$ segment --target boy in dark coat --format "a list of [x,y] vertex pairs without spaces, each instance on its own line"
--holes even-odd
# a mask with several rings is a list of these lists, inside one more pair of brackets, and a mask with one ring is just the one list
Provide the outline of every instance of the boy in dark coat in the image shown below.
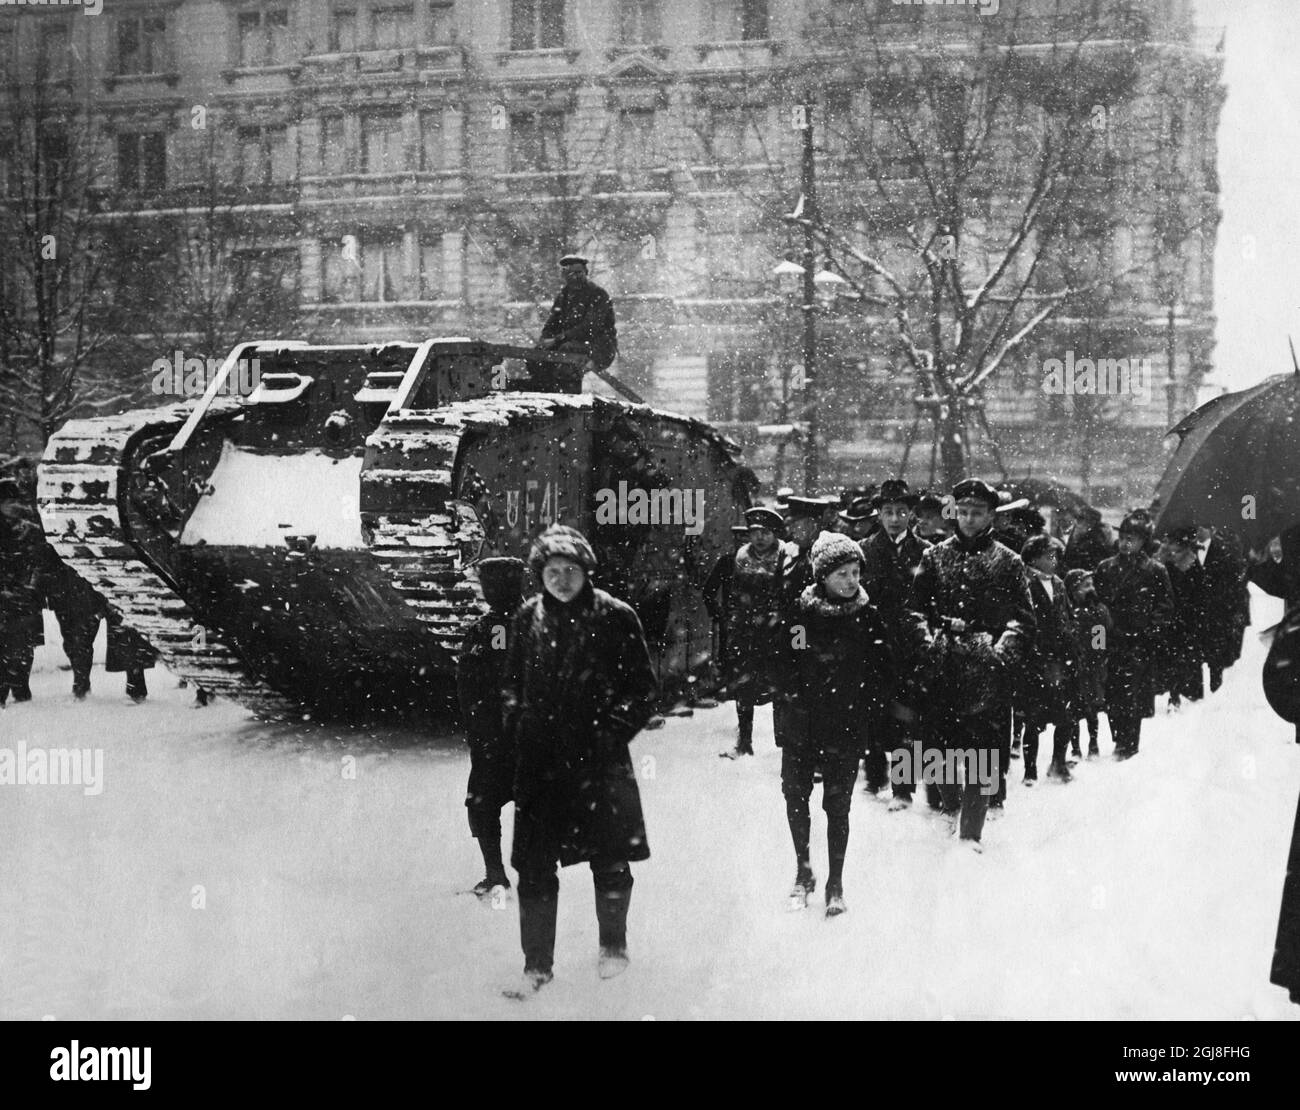
[[849,834],[849,815],[859,760],[867,739],[889,699],[894,680],[885,626],[860,583],[862,553],[857,543],[844,534],[823,532],[810,549],[814,580],[787,611],[779,638],[778,694],[787,724],[777,738],[782,750],[782,789],[798,867],[792,897],[803,906],[817,883],[810,864],[810,800],[817,768],[823,775],[823,808],[827,815],[828,871],[825,893],[827,917],[844,913],[842,875]]
[[1089,738],[1088,759],[1099,756],[1099,714],[1105,707],[1106,665],[1106,646],[1114,628],[1107,606],[1098,600],[1091,572],[1076,568],[1067,571],[1064,580],[1075,615],[1076,627],[1076,654],[1079,661],[1071,745],[1075,756],[1081,755],[1078,720],[1081,716],[1087,723]]
[[[917,652],[925,661],[920,673],[928,689],[924,724],[939,746],[964,753],[989,753],[995,760],[996,787],[1005,776],[1009,757],[1010,677],[1021,662],[1035,635],[1035,617],[1020,557],[995,540],[993,533],[994,513],[1001,500],[988,482],[968,478],[952,489],[957,515],[957,533],[924,552],[907,604]],[[955,781],[941,784],[945,811],[955,816],[960,809],[959,837],[978,848],[988,804],[987,785],[968,779],[961,790]]]
[[1053,728],[1053,748],[1047,776],[1066,782],[1071,778],[1066,762],[1077,664],[1075,622],[1064,582],[1056,574],[1064,546],[1058,539],[1039,533],[1026,541],[1020,553],[1028,575],[1029,592],[1034,605],[1037,630],[1035,643],[1026,660],[1022,701],[1026,714],[1024,741],[1024,784],[1031,785],[1036,781],[1039,734],[1049,725]]
[[1174,606],[1168,574],[1146,551],[1152,540],[1152,525],[1146,516],[1132,513],[1123,520],[1119,532],[1119,553],[1100,562],[1095,575],[1098,598],[1108,606],[1115,628],[1109,639],[1106,697],[1107,713],[1114,742],[1116,759],[1126,759],[1138,753],[1142,719],[1154,716],[1153,659],[1162,635],[1174,617]]
[[502,860],[500,810],[511,800],[515,768],[513,750],[505,735],[502,718],[502,677],[507,656],[509,623],[522,598],[526,567],[522,560],[511,558],[487,558],[476,564],[483,595],[490,608],[467,633],[457,664],[457,689],[471,760],[466,802],[471,835],[478,840],[485,866],[485,876],[472,890],[483,898],[499,887],[510,888]]
[[726,626],[727,654],[724,660],[724,679],[736,703],[738,722],[738,739],[734,749],[719,754],[729,758],[753,754],[752,737],[755,706],[771,701],[770,680],[773,637],[781,608],[781,593],[785,569],[796,554],[794,548],[779,539],[785,528],[781,515],[771,509],[756,506],[745,513],[750,539],[736,553],[732,569],[730,600]]
[[[864,562],[861,583],[880,614],[890,637],[891,646],[902,669],[906,671],[905,652],[911,647],[905,618],[907,597],[924,552],[933,545],[916,535],[911,526],[912,511],[917,500],[904,480],[891,479],[884,481],[874,503],[880,519],[881,529],[861,543]],[[901,685],[887,713],[882,717],[878,750],[868,754],[868,787],[869,792],[885,773],[886,752],[898,753],[893,781],[892,812],[909,807],[915,788],[915,774],[903,774],[905,768],[913,768],[910,754],[919,701],[915,691]],[[937,784],[926,784],[932,808],[940,808]]]
[[628,746],[650,717],[657,686],[641,624],[631,606],[590,585],[596,557],[584,536],[572,528],[553,524],[535,540],[528,562],[544,588],[521,605],[512,622],[504,681],[505,731],[517,751],[514,791],[516,810],[511,861],[518,873],[521,942],[525,959],[523,982],[509,997],[525,998],[552,979],[558,892],[557,868],[587,861],[593,871],[600,938],[599,975],[606,979],[627,968],[626,925],[632,881],[629,863],[650,857],[641,805]]

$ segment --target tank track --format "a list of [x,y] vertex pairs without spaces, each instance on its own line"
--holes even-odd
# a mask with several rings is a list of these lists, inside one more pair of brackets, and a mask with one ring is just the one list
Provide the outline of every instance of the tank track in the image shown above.
[[209,692],[230,698],[267,720],[301,717],[301,707],[251,674],[236,652],[211,628],[200,629],[202,622],[179,594],[142,557],[130,538],[122,513],[131,450],[143,435],[178,430],[192,408],[191,403],[150,410],[136,410],[119,415],[68,421],[49,441],[40,469],[40,506],[47,537],[62,560],[106,598],[125,624],[149,641],[170,671]]
[[465,565],[461,546],[482,539],[483,531],[474,519],[463,517],[452,503],[451,473],[463,428],[448,423],[440,412],[408,413],[388,417],[368,440],[368,446],[409,458],[436,458],[436,465],[398,471],[378,469],[362,470],[362,482],[398,481],[406,489],[421,489],[424,504],[441,501],[446,508],[425,515],[381,514],[368,519],[371,555],[384,568],[394,589],[427,627],[434,642],[450,653],[459,653],[466,632],[487,609],[475,571]]

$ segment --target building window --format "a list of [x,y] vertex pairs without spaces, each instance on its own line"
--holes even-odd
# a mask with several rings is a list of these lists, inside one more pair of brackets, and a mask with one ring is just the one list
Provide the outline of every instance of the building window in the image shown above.
[[40,72],[47,77],[55,79],[62,79],[70,76],[71,66],[70,29],[66,20],[45,18],[42,22],[40,33]]
[[510,41],[512,50],[524,50],[556,48],[564,45],[565,0],[512,0]]
[[320,128],[320,173],[325,174],[342,174],[346,171],[345,124],[342,115],[322,117]]
[[768,13],[766,0],[712,0],[713,36],[714,41],[742,41],[763,40],[768,37]]
[[620,42],[626,45],[647,44],[658,43],[661,39],[660,8],[660,0],[621,0],[619,12],[619,34]]
[[708,418],[713,421],[727,422],[740,421],[759,422],[768,414],[770,385],[766,355],[761,353],[729,350],[709,353],[707,370],[708,388]]
[[351,52],[357,50],[357,20],[355,11],[339,9],[332,12],[331,17],[329,45],[330,52]]
[[119,17],[117,23],[117,74],[121,76],[163,73],[170,69],[170,57],[167,44],[166,20],[164,16],[152,15],[137,17]]
[[708,152],[710,164],[722,166],[755,164],[767,162],[764,144],[758,126],[762,109],[750,106],[713,107],[710,113],[708,142],[709,148]]
[[412,6],[374,8],[372,15],[372,46],[376,49],[391,49],[410,44],[413,40],[413,29],[414,21]]
[[240,162],[240,184],[250,186],[289,182],[293,177],[293,164],[287,129],[284,125],[263,127],[241,128],[239,134]]
[[368,174],[383,174],[400,172],[406,168],[404,153],[403,132],[401,116],[393,113],[380,113],[362,117],[363,161],[361,172]]
[[423,232],[420,253],[420,299],[427,301],[445,299],[444,286],[443,259],[441,237],[435,234]]
[[336,241],[325,241],[322,246],[321,300],[329,302],[349,301],[355,299],[357,282],[359,275],[359,263],[351,256],[345,256],[342,246]]
[[704,231],[705,249],[703,256],[707,261],[707,287],[713,296],[723,298],[748,297],[761,294],[777,260],[755,228],[753,213],[745,209],[709,214]]
[[429,110],[420,113],[421,144],[420,169],[424,172],[437,172],[446,168],[443,141],[443,115],[441,110]]
[[564,146],[563,142],[564,116],[557,112],[520,112],[511,115],[510,148],[510,172],[554,172],[564,169]]
[[655,111],[648,109],[624,109],[619,116],[618,165],[614,168],[630,174],[641,174],[659,166],[659,159],[655,136]]
[[289,16],[287,9],[279,8],[260,11],[241,11],[237,17],[238,41],[238,65],[242,67],[252,67],[283,64],[290,61]]
[[446,45],[455,42],[456,38],[454,3],[443,0],[430,0],[429,9],[429,43],[436,45]]
[[369,302],[391,302],[405,299],[406,275],[403,259],[402,241],[400,236],[390,236],[365,239],[361,246],[361,300]]
[[17,35],[14,23],[10,19],[0,20],[0,85],[16,77],[16,60],[15,47]]
[[158,191],[166,187],[166,146],[165,135],[160,132],[144,133],[125,133],[117,135],[118,186],[124,190]]

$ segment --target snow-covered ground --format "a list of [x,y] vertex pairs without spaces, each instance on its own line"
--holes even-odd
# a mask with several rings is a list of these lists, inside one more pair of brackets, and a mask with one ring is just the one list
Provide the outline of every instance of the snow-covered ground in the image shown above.
[[[736,764],[716,758],[735,727],[731,705],[677,719],[634,742],[653,858],[635,869],[628,973],[607,983],[595,977],[596,931],[589,869],[563,870],[555,983],[524,1005],[499,997],[521,968],[514,897],[496,910],[460,892],[482,875],[462,804],[468,757],[454,733],[261,726],[228,702],[198,710],[163,670],[150,671],[152,698],[139,707],[122,697],[122,676],[95,671],[93,697],[75,704],[57,646],[40,651],[33,703],[0,712],[0,747],[102,747],[105,783],[96,797],[75,786],[0,786],[0,1018],[559,1018],[955,1017],[1292,1019],[1300,1014],[1267,979],[1289,839],[1300,783],[1300,745],[1263,703],[1258,680],[1264,650],[1252,631],[1244,658],[1209,702],[1149,721],[1137,760],[1081,764],[1075,783],[1023,789],[1016,775],[1004,817],[986,827],[984,856],[957,850],[925,807],[898,814],[858,792],[845,879],[849,914],[828,922],[816,908],[791,915],[784,901],[793,873],[768,710],[759,709],[755,759]],[[1255,596],[1256,629],[1277,619],[1278,603]],[[825,874],[824,824],[815,808],[814,864]]]

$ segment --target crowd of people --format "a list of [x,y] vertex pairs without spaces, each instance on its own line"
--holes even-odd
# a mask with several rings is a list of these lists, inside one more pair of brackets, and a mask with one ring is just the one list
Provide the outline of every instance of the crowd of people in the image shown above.
[[720,626],[723,692],[735,701],[739,734],[729,759],[753,754],[755,707],[771,702],[774,739],[782,754],[782,786],[797,865],[792,898],[804,904],[815,885],[808,842],[808,806],[815,779],[821,779],[828,824],[827,914],[841,913],[849,807],[861,762],[867,793],[889,799],[890,811],[907,810],[920,786],[931,809],[948,816],[954,835],[978,852],[987,811],[1004,809],[1013,762],[1019,761],[1026,786],[1038,782],[1042,736],[1048,779],[1068,784],[1076,761],[1101,755],[1101,716],[1106,718],[1116,760],[1138,754],[1143,720],[1154,716],[1156,696],[1166,693],[1170,708],[1205,696],[1205,670],[1212,693],[1239,654],[1249,617],[1248,560],[1232,538],[1192,524],[1156,537],[1149,512],[1137,508],[1126,515],[1115,534],[1088,505],[1063,497],[1047,512],[975,478],[961,482],[946,496],[912,489],[892,478],[873,489],[846,489],[838,500],[778,494],[774,505],[751,508],[733,532],[736,550],[720,559],[704,585],[708,607]]
[[[1115,533],[1085,504],[1044,513],[979,479],[963,480],[946,496],[915,492],[895,478],[872,490],[847,490],[839,500],[779,494],[774,504],[751,507],[733,531],[735,549],[720,558],[702,584],[721,641],[719,693],[735,702],[739,729],[731,759],[753,754],[755,708],[771,703],[787,820],[797,864],[791,906],[805,908],[818,883],[812,862],[810,804],[818,781],[827,822],[825,913],[845,913],[844,873],[851,806],[860,769],[865,766],[866,790],[905,811],[921,788],[929,808],[948,817],[952,836],[978,852],[987,812],[1005,808],[1007,778],[1018,759],[1026,786],[1038,782],[1040,737],[1051,730],[1046,777],[1068,784],[1074,762],[1101,755],[1101,716],[1106,715],[1115,759],[1132,759],[1160,692],[1175,706],[1205,696],[1204,667],[1213,692],[1238,656],[1248,618],[1247,561],[1230,538],[1192,525],[1157,539],[1145,510],[1128,512]],[[510,996],[527,998],[552,979],[559,867],[586,861],[593,870],[603,978],[627,966],[626,922],[632,887],[631,863],[650,854],[627,744],[655,713],[656,687],[644,633],[633,607],[592,584],[599,572],[593,547],[575,530],[555,524],[535,541],[529,561],[541,591],[525,599],[526,563],[517,559],[484,559],[478,569],[490,609],[467,639],[457,676],[472,753],[467,808],[487,872],[473,892],[485,897],[509,887],[501,850],[500,809],[513,798],[516,808],[514,845],[525,977]]]

